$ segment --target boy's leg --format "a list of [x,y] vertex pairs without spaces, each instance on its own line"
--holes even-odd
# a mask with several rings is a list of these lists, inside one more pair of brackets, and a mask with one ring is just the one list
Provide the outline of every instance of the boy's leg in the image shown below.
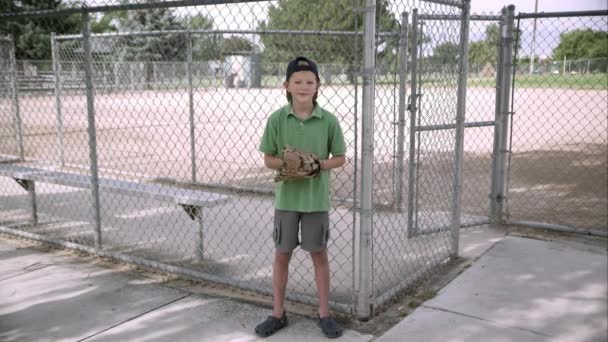
[[284,312],[284,307],[286,288],[288,280],[289,264],[293,251],[299,243],[298,235],[300,220],[300,213],[291,211],[286,211],[275,209],[273,241],[275,242],[275,255],[273,265],[273,316],[280,318]]
[[284,312],[284,308],[286,289],[288,280],[289,264],[292,253],[290,252],[285,253],[283,252],[275,251],[275,256],[273,266],[273,311],[272,315],[277,318],[281,318]]
[[329,288],[330,282],[327,246],[327,242],[329,238],[329,217],[328,212],[315,212],[302,214],[302,248],[310,253],[313,262],[315,273],[315,280],[317,287],[319,302],[319,317],[325,317],[329,316]]
[[313,261],[315,273],[315,278],[319,300],[319,317],[327,317],[330,315],[329,308],[329,289],[330,285],[329,266],[327,248],[319,251],[310,252]]
[[277,210],[275,212],[273,238],[275,245],[275,253],[273,265],[273,310],[272,315],[267,317],[266,320],[257,325],[255,329],[256,334],[262,337],[268,337],[286,326],[288,322],[284,307],[287,282],[288,281],[289,265],[293,249],[299,244],[298,235],[300,215],[298,212],[286,211]]
[[331,315],[329,309],[329,300],[330,278],[327,244],[329,237],[329,217],[328,212],[316,212],[302,215],[302,249],[309,251],[314,265],[315,273],[315,279],[317,287],[319,300],[319,309],[317,322],[324,335],[329,338],[335,338],[341,336],[343,331]]

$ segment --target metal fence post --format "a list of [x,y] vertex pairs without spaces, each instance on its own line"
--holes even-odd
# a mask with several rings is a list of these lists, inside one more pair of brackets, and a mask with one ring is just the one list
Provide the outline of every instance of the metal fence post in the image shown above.
[[405,122],[406,100],[407,65],[408,51],[408,32],[407,28],[408,24],[408,13],[402,13],[401,20],[401,29],[399,46],[401,50],[399,54],[400,61],[399,68],[399,90],[398,119],[397,126],[398,124],[397,151],[396,155],[397,161],[396,172],[394,209],[400,210],[402,205],[403,197],[404,152],[404,138]]
[[494,159],[492,175],[491,208],[491,216],[494,223],[504,223],[503,213],[506,196],[505,190],[506,178],[506,171],[508,137],[510,108],[510,92],[513,63],[512,59],[513,55],[514,43],[513,35],[514,29],[514,16],[515,6],[511,5],[502,9],[501,30],[501,39],[498,65],[497,84],[495,140],[493,160]]
[[362,172],[361,185],[361,204],[359,240],[359,250],[357,263],[359,267],[357,315],[359,320],[367,320],[371,315],[372,279],[372,255],[373,193],[373,184],[374,122],[375,69],[375,39],[376,31],[375,24],[376,0],[366,0],[365,4],[363,53],[364,59],[363,73],[362,108],[362,149],[361,168]]
[[110,65],[112,65],[112,69],[114,82],[112,89],[112,91],[119,91],[119,83],[118,72],[117,70],[120,64],[116,61],[115,61]]
[[457,104],[456,127],[456,141],[454,166],[453,171],[452,212],[451,242],[452,256],[457,257],[459,248],[460,217],[461,211],[462,175],[462,168],[464,149],[464,130],[468,68],[468,50],[469,30],[470,0],[463,0],[462,3],[459,58],[459,68],[458,91]]
[[411,65],[411,88],[408,109],[410,113],[410,126],[409,163],[408,190],[408,238],[413,237],[416,233],[416,228],[417,222],[413,221],[416,208],[416,179],[417,175],[416,168],[416,120],[418,97],[417,80],[418,76],[417,72],[418,58],[417,60],[418,50],[418,9],[414,9],[412,15],[412,33],[413,49]]
[[99,191],[97,156],[96,135],[95,116],[93,78],[91,45],[90,40],[90,17],[88,11],[84,10],[82,13],[82,29],[84,57],[85,78],[86,90],[88,127],[89,147],[90,160],[91,186],[93,213],[93,221],[95,236],[95,246],[99,251],[102,247],[101,224],[100,214]]
[[[497,169],[499,153],[499,144],[502,139],[500,135],[502,132],[500,128],[501,96],[502,78],[504,77],[503,64],[503,52],[504,48],[502,43],[499,39],[497,50],[496,75],[495,96],[495,118],[494,133],[491,172],[490,207],[490,214],[491,222],[499,223],[497,215],[498,208],[497,183]],[[503,31],[504,22],[504,18],[502,15],[499,24],[499,33]]]
[[64,129],[62,119],[62,112],[61,89],[61,71],[59,48],[57,44],[55,32],[51,32],[51,37],[52,63],[54,81],[54,88],[56,109],[57,129],[57,141],[59,153],[61,167],[65,166],[63,135]]
[[195,137],[195,126],[194,113],[193,90],[192,61],[192,38],[190,32],[187,32],[186,36],[187,42],[187,75],[188,85],[189,107],[190,132],[191,162],[191,181],[196,183],[197,179],[196,174],[197,169],[196,164]]
[[17,75],[17,69],[15,52],[14,39],[12,35],[8,35],[9,43],[9,56],[10,62],[9,62],[11,85],[12,109],[14,122],[15,136],[17,144],[19,160],[24,162],[24,151],[23,140],[22,123],[20,115],[19,95]]

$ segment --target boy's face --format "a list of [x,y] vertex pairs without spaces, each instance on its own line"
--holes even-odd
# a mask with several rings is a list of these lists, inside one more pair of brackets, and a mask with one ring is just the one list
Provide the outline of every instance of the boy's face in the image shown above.
[[284,83],[284,85],[287,91],[292,94],[292,101],[299,103],[312,103],[314,94],[316,93],[319,87],[316,77],[314,73],[310,71],[299,71],[292,74],[289,80]]

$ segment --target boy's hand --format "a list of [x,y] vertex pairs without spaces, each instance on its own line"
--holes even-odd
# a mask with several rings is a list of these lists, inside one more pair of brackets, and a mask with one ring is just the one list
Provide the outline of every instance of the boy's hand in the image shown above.
[[321,170],[321,163],[319,158],[314,154],[307,152],[299,151],[289,146],[285,146],[283,150],[282,157],[283,163],[278,174],[275,178],[275,182],[293,180],[299,180],[311,178],[318,176]]

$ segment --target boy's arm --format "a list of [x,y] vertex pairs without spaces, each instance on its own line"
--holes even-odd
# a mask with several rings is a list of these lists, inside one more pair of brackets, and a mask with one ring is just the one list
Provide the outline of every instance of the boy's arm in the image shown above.
[[333,156],[329,159],[321,160],[321,170],[328,170],[341,167],[345,164],[345,158],[344,154],[339,156]]
[[269,168],[275,170],[279,170],[281,167],[283,163],[282,159],[280,159],[272,155],[265,153],[264,154],[264,165]]

